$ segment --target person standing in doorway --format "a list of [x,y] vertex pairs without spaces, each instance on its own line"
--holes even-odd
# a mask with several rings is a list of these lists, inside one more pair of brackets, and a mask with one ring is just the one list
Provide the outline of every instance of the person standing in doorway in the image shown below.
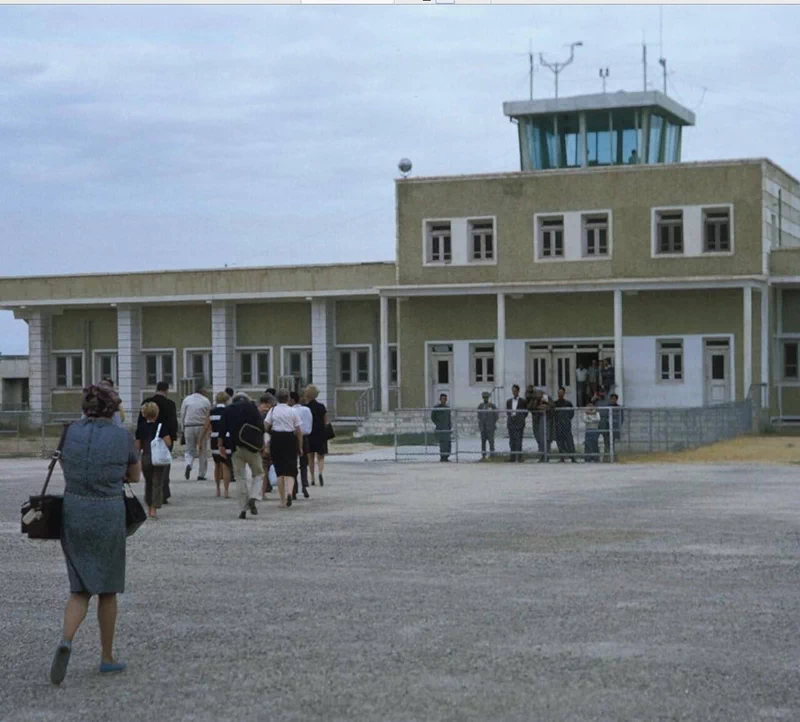
[[[170,437],[171,443],[167,445],[171,452],[178,435],[178,417],[175,402],[168,398],[169,383],[161,380],[156,386],[156,393],[151,397],[144,400],[143,404],[151,401],[157,405],[159,410],[158,417],[162,426],[162,433]],[[171,497],[170,482],[170,473],[171,465],[164,467],[162,475],[163,503],[168,504]],[[141,411],[137,423],[137,428],[142,419]]]
[[[309,498],[308,485],[308,468],[309,436],[313,427],[313,418],[311,413],[305,404],[306,401],[304,396],[299,396],[297,392],[290,392],[290,404],[300,420],[301,424],[301,430],[303,435],[299,462],[302,492],[305,498]],[[296,488],[292,498],[296,500]]]
[[449,462],[449,457],[451,452],[452,432],[452,423],[451,412],[448,403],[448,398],[447,394],[440,394],[439,403],[434,408],[431,414],[431,419],[435,428],[435,437],[438,442],[440,453],[440,462]]
[[522,447],[522,443],[528,410],[525,401],[519,395],[520,391],[520,387],[516,384],[512,386],[512,397],[506,401],[507,417],[507,428],[509,436],[510,455],[508,460],[511,462],[523,462]]
[[206,422],[211,408],[211,404],[205,392],[205,384],[199,380],[195,385],[194,393],[184,398],[180,409],[181,424],[185,449],[185,480],[190,479],[194,459],[199,457],[199,467],[198,480],[206,480],[208,460],[205,443],[206,436],[205,432]]
[[563,386],[558,389],[558,399],[553,403],[554,408],[555,422],[554,424],[556,441],[560,457],[559,461],[564,463],[565,457],[569,456],[571,462],[575,462],[575,452],[574,439],[572,433],[572,421],[575,413],[573,405],[566,397],[566,390]]
[[291,507],[298,470],[298,458],[302,445],[302,425],[299,417],[288,403],[290,399],[289,392],[282,390],[278,392],[277,403],[268,413],[264,423],[265,428],[270,434],[270,453],[278,478],[278,489],[282,507]]
[[[252,515],[257,515],[256,496],[260,487],[263,470],[260,453],[264,445],[264,421],[255,403],[245,394],[240,392],[234,396],[231,405],[225,408],[222,414],[219,436],[217,440],[220,453],[223,458],[227,458],[229,454],[224,442],[226,434],[230,434],[230,445],[234,475],[239,486],[240,513],[238,518],[245,520],[248,509]],[[251,479],[247,479],[247,468],[251,469]]]
[[579,363],[575,372],[576,386],[576,404],[578,408],[582,408],[584,406],[586,399],[586,387],[588,375],[587,370],[582,363]]
[[481,457],[484,461],[487,457],[487,444],[489,449],[489,456],[493,457],[495,453],[495,436],[499,415],[497,408],[490,400],[491,393],[486,391],[482,393],[482,402],[478,407],[478,423],[481,439]]
[[309,385],[303,393],[307,400],[306,405],[312,414],[312,430],[309,436],[309,465],[311,480],[311,485],[315,485],[315,470],[319,473],[320,486],[324,485],[323,473],[324,467],[324,459],[328,452],[327,429],[329,422],[327,410],[324,404],[317,401],[319,390],[315,385]]
[[598,387],[600,384],[600,369],[598,365],[598,360],[593,359],[587,373],[587,377],[589,388],[589,398],[592,398],[596,392]]
[[613,391],[615,383],[615,370],[610,359],[604,359],[601,374],[602,380],[602,384],[605,389],[607,394],[609,394]]
[[210,411],[206,423],[206,434],[209,438],[214,466],[214,476],[216,487],[216,496],[221,497],[221,482],[224,486],[224,498],[229,498],[229,490],[232,468],[230,457],[223,459],[219,450],[218,439],[220,438],[221,416],[224,410],[230,402],[231,398],[225,391],[216,393],[215,405]]

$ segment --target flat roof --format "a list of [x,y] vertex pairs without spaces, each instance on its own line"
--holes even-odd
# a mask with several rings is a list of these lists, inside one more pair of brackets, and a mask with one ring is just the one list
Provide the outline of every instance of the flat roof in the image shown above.
[[612,93],[600,93],[566,97],[519,101],[508,101],[503,103],[503,111],[505,115],[514,118],[526,116],[548,115],[559,113],[572,113],[580,111],[589,111],[642,108],[658,108],[673,120],[682,125],[695,125],[695,114],[690,110],[659,91],[635,92],[619,91]]

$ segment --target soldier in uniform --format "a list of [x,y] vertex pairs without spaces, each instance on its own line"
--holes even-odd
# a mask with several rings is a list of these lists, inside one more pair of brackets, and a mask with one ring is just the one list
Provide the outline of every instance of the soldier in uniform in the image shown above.
[[482,460],[487,458],[486,448],[488,443],[489,449],[489,455],[494,457],[495,449],[495,432],[499,417],[499,413],[496,406],[490,402],[490,392],[483,392],[482,397],[483,401],[478,407],[478,426],[480,431]]

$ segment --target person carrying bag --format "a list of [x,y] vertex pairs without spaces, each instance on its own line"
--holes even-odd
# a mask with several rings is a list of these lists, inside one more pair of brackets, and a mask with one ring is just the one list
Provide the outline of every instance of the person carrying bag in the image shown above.
[[47,474],[41,493],[37,496],[31,496],[21,509],[21,532],[31,539],[42,539],[55,540],[60,539],[61,535],[63,511],[63,495],[47,495],[46,491],[56,464],[61,457],[66,435],[70,424],[65,424],[56,450],[52,454]]

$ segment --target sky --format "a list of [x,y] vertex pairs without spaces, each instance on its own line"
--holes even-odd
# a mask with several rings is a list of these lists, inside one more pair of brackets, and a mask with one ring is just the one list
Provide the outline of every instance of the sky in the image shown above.
[[[800,101],[790,77],[800,64],[800,6],[565,6],[4,6],[0,9],[0,276],[389,260],[394,258],[394,182],[400,157],[411,158],[415,176],[520,170],[516,130],[502,114],[502,101],[529,98],[528,48],[550,61],[567,59],[570,42],[583,41],[572,64],[560,74],[559,96],[602,91],[599,68],[609,68],[608,91],[643,89],[642,40],[648,43],[648,86],[663,89],[659,56],[667,57],[668,94],[697,113],[697,126],[683,132],[684,161],[767,156],[800,177]],[[0,354],[27,353],[27,325],[0,311]],[[546,68],[535,68],[534,97],[553,97],[553,76]]]

